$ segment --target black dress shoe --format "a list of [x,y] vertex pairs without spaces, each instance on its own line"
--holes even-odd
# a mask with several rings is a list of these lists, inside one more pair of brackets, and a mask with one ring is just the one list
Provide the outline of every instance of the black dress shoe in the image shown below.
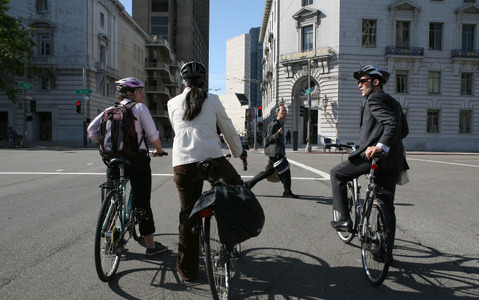
[[286,198],[299,198],[299,196],[295,194],[294,195],[291,191],[289,192],[283,192],[283,197]]
[[344,221],[331,221],[331,226],[338,231],[347,231],[345,232],[351,231],[352,227],[352,222],[351,220],[348,220]]

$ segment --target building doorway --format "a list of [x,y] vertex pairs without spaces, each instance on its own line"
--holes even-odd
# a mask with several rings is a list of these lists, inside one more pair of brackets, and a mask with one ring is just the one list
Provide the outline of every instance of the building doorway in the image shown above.
[[39,123],[39,140],[42,141],[52,141],[52,113],[50,112],[37,112]]

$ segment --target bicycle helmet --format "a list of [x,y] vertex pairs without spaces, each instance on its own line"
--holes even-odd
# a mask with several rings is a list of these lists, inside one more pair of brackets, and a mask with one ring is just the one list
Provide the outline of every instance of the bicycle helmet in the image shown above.
[[202,63],[194,61],[190,61],[192,62],[185,63],[182,67],[181,66],[180,73],[183,79],[198,78],[206,78],[207,74],[207,72],[206,68]]
[[144,88],[144,86],[143,82],[136,78],[130,77],[126,78],[124,78],[119,80],[115,82],[117,91],[120,93],[123,93],[129,90],[134,90],[137,88]]
[[358,80],[364,75],[370,75],[371,77],[375,77],[379,78],[382,82],[384,84],[389,80],[390,74],[389,72],[380,68],[370,65],[364,67],[360,70],[356,72],[354,72],[354,78]]

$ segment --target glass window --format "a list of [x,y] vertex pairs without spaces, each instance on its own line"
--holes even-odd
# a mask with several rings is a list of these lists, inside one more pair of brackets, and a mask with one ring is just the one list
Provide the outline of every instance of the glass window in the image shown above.
[[100,26],[103,27],[105,26],[105,17],[104,13],[100,12]]
[[151,22],[151,34],[154,35],[158,35],[162,38],[167,40],[168,38],[168,17],[163,17],[153,16]]
[[302,6],[312,5],[314,1],[312,0],[302,0]]
[[410,22],[402,21],[397,21],[396,24],[396,47],[404,48],[408,48],[409,46],[409,34]]
[[459,133],[471,133],[471,119],[472,111],[470,110],[462,110],[460,111],[459,122]]
[[474,47],[474,37],[475,25],[471,24],[463,24],[462,29],[462,50],[473,51]]
[[430,133],[436,133],[440,131],[438,129],[439,125],[439,110],[435,109],[431,109],[427,111],[427,132]]
[[463,0],[463,3],[476,3],[476,0]]
[[461,95],[472,95],[472,89],[473,77],[473,73],[462,73],[461,76]]
[[362,47],[368,48],[372,48],[376,47],[376,20],[368,20],[364,19],[363,21],[362,19]]
[[428,93],[431,94],[439,94],[440,92],[440,82],[441,72],[435,71],[431,71],[429,72],[428,83]]
[[168,0],[152,0],[151,5],[152,3],[152,11],[155,12],[168,12]]
[[442,48],[442,32],[443,24],[441,23],[430,23],[429,34],[429,49],[432,50],[441,50]]
[[406,93],[408,92],[407,88],[408,76],[408,71],[406,70],[397,70],[396,73],[396,92],[399,93]]
[[313,25],[311,25],[302,28],[303,45],[303,49],[301,50],[308,50],[313,48]]
[[51,54],[51,34],[49,33],[39,33],[37,34],[38,42],[38,51],[39,51],[38,55],[43,56],[50,56]]
[[47,11],[48,9],[48,0],[37,0],[36,4],[36,8],[38,12]]
[[50,89],[50,82],[49,77],[45,76],[42,76],[41,79],[41,89]]

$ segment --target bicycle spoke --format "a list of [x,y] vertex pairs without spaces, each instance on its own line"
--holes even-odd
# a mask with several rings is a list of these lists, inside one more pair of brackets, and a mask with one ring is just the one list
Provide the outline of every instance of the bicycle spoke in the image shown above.
[[367,229],[363,238],[361,249],[363,266],[367,277],[370,283],[374,285],[380,285],[384,280],[388,271],[390,258],[392,254],[392,249],[388,246],[390,237],[388,237],[388,226],[391,226],[390,218],[385,206],[382,202],[375,200],[366,221],[367,225]]
[[210,218],[206,218],[204,227],[205,233],[205,249],[208,278],[211,290],[214,299],[228,299],[229,295],[229,287],[231,275],[230,253],[226,251],[226,249],[220,241],[218,233],[216,220],[214,216]]

